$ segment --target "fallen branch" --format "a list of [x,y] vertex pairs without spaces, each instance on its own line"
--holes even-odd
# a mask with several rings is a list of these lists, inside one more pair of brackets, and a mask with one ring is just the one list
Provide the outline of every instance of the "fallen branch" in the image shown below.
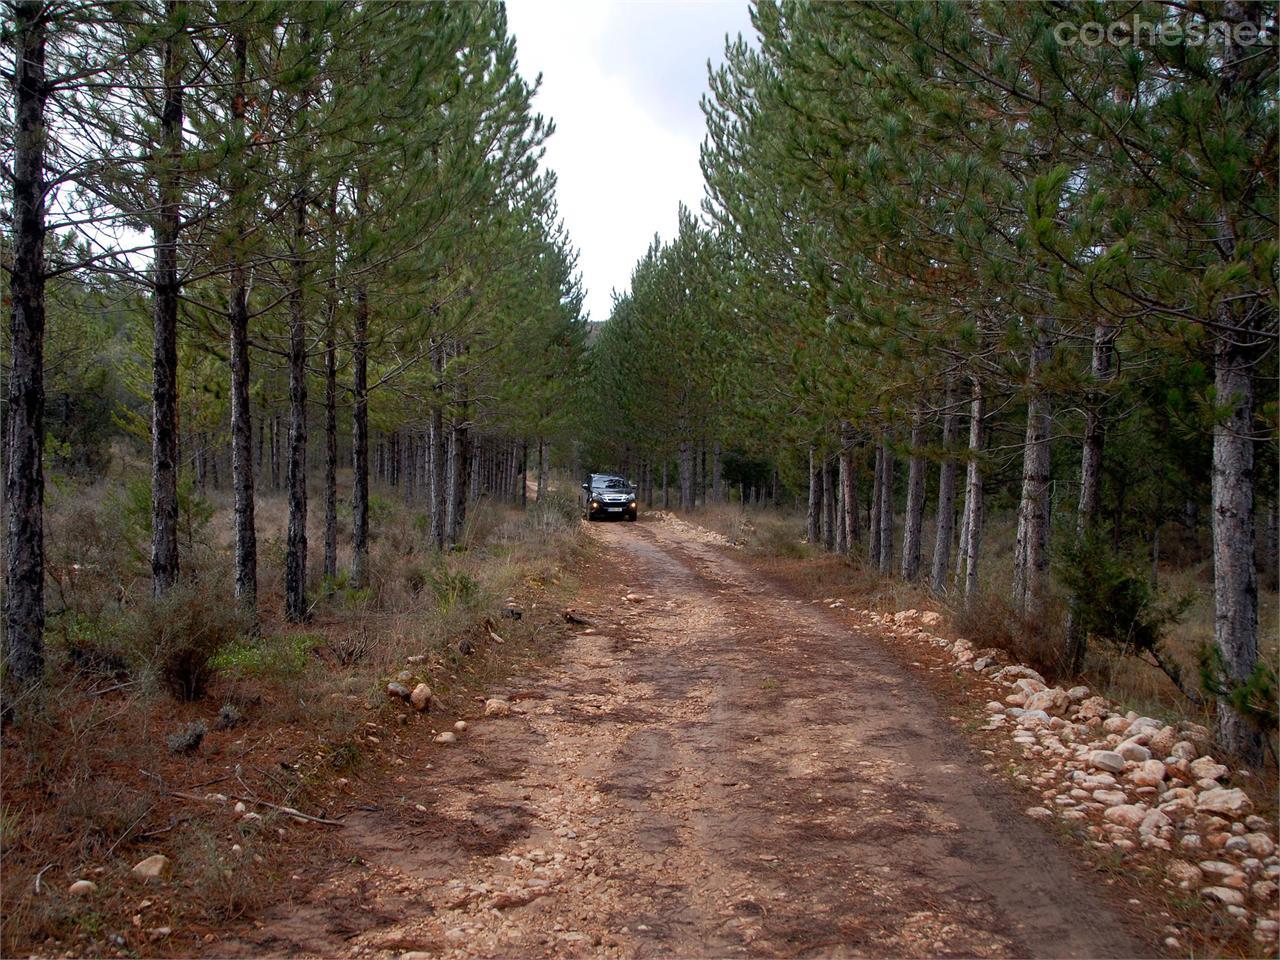
[[[257,804],[293,817],[307,821],[332,826],[345,826],[341,821],[318,817],[304,813],[292,807],[278,805],[267,801],[246,796],[235,796],[234,799],[247,803]],[[197,795],[178,791],[174,791],[169,795],[182,799],[198,802],[221,802]]]

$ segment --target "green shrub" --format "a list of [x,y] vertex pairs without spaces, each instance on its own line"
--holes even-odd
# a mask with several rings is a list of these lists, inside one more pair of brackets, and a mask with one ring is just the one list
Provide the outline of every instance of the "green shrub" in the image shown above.
[[1194,700],[1199,695],[1185,686],[1178,664],[1163,656],[1162,645],[1167,629],[1180,621],[1191,603],[1191,597],[1169,598],[1161,596],[1137,566],[1114,552],[1103,539],[1094,536],[1074,539],[1062,549],[1058,565],[1060,581],[1069,590],[1071,615],[1086,637],[1106,643],[1120,653],[1146,659],[1166,674],[1178,688]]
[[228,599],[231,595],[229,584],[217,580],[210,582],[183,582],[175,586],[162,597],[148,599],[137,606],[130,615],[128,625],[136,654],[143,661],[151,664],[161,684],[175,697],[182,700],[196,700],[203,696],[213,672],[212,659],[219,650],[233,643],[247,624],[237,605]]
[[[148,559],[152,532],[152,496],[150,478],[141,476],[129,480],[113,491],[108,500],[109,515],[114,518],[118,535],[128,544],[137,560],[142,561]],[[191,477],[181,477],[178,486],[178,535],[183,545],[189,549],[201,538],[214,513],[214,505],[196,492]]]
[[306,634],[292,634],[263,637],[255,640],[242,638],[224,646],[211,657],[210,665],[213,669],[237,678],[253,677],[275,680],[283,680],[298,676],[306,670],[312,649],[324,643],[321,636]]
[[442,563],[426,571],[427,581],[432,590],[439,608],[442,612],[446,612],[458,605],[472,601],[479,594],[479,585],[476,580],[463,571],[450,571],[448,567]]

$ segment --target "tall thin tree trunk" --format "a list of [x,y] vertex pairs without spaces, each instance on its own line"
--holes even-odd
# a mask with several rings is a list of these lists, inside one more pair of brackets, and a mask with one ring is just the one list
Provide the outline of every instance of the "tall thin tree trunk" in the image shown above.
[[885,433],[882,438],[881,444],[882,452],[882,468],[881,479],[883,486],[881,497],[879,547],[880,545],[879,568],[882,574],[891,574],[893,567],[894,518],[894,457],[889,434]]
[[1013,596],[1016,609],[1029,620],[1038,621],[1042,612],[1044,586],[1043,581],[1048,564],[1050,453],[1050,404],[1047,392],[1038,380],[1052,355],[1053,341],[1046,321],[1038,321],[1027,374],[1030,386],[1023,460],[1022,489],[1019,510],[1013,581]]
[[663,509],[670,510],[670,490],[668,481],[669,463],[664,460],[662,468],[662,493]]
[[814,445],[810,445],[808,450],[809,460],[809,488],[806,533],[808,544],[815,546],[820,542],[820,531],[822,500],[822,486],[820,465]]
[[936,515],[936,532],[930,579],[931,588],[935,594],[942,594],[946,590],[954,531],[957,466],[954,450],[958,432],[958,418],[955,408],[955,393],[953,380],[947,379],[942,433],[943,455],[939,468],[939,488]]
[[980,378],[975,374],[972,378],[970,410],[968,461],[966,475],[964,515],[962,525],[961,546],[957,568],[957,585],[961,587],[966,607],[977,597],[980,553],[984,522],[984,481],[980,459],[985,440],[985,397]]
[[44,580],[43,493],[44,406],[43,352],[45,319],[45,132],[47,12],[44,0],[26,0],[13,4],[14,100],[12,206],[12,273],[10,283],[9,367],[5,443],[6,560],[4,583],[6,675],[22,686],[40,680],[43,674]]
[[869,532],[868,561],[873,568],[878,568],[880,560],[880,543],[882,531],[881,517],[884,487],[883,479],[884,465],[884,450],[882,444],[876,444],[874,452],[874,470],[872,492],[868,521]]
[[[308,106],[310,91],[305,84],[299,94],[296,131],[300,148],[292,162],[296,165],[293,199],[293,228],[291,246],[292,273],[289,297],[289,379],[290,417],[287,480],[289,503],[285,565],[285,615],[290,622],[302,622],[307,616],[306,588],[308,540],[307,444],[308,440],[307,405],[307,329],[305,305],[305,287],[307,279],[307,212],[311,202],[310,189]],[[309,28],[304,22],[299,31],[299,42],[305,46],[310,40]]]
[[718,441],[713,444],[711,455],[711,478],[712,500],[718,504],[724,501],[723,468],[721,447]]
[[[1255,552],[1253,411],[1254,405],[1253,358],[1249,347],[1236,341],[1247,335],[1230,333],[1232,316],[1227,316],[1215,348],[1215,386],[1218,403],[1227,409],[1214,425],[1212,484],[1215,612],[1214,642],[1229,682],[1243,683],[1251,677],[1258,659],[1258,606]],[[1246,762],[1259,763],[1263,752],[1259,728],[1233,706],[1226,697],[1217,698],[1217,738],[1222,745]]]
[[845,554],[852,555],[860,544],[860,505],[858,496],[855,469],[853,458],[853,438],[851,425],[846,422],[842,427],[842,443],[839,458],[839,478],[841,489],[841,499],[843,506],[843,515]]
[[[236,248],[230,271],[229,323],[230,329],[231,419],[231,465],[234,506],[235,593],[240,606],[256,620],[257,576],[252,419],[250,403],[250,362],[248,332],[248,277],[239,252]],[[236,140],[243,139],[246,105],[247,41],[243,31],[237,30],[233,37],[234,69],[231,109]],[[245,188],[244,159],[238,159],[234,170],[233,189],[237,194]]]
[[443,374],[445,359],[445,345],[438,337],[430,344],[430,350],[433,373],[431,421],[431,539],[437,550],[444,550],[447,533],[446,523],[448,512],[448,493],[446,476],[447,452],[443,412],[444,395]]
[[925,501],[925,478],[926,462],[923,452],[925,430],[922,410],[917,409],[913,418],[911,437],[911,453],[909,461],[907,498],[901,565],[902,577],[910,583],[919,579],[922,550],[922,538]]
[[680,510],[693,510],[694,482],[693,448],[691,443],[686,441],[680,445],[679,458]]
[[[1096,525],[1101,503],[1102,470],[1105,438],[1105,424],[1103,387],[1113,378],[1112,363],[1114,348],[1115,326],[1098,322],[1094,330],[1091,370],[1092,385],[1086,401],[1084,432],[1081,457],[1081,483],[1076,526],[1076,539],[1084,540]],[[1087,640],[1076,613],[1077,606],[1088,598],[1072,597],[1068,605],[1066,665],[1071,673],[1078,673],[1083,666]]]
[[836,505],[837,493],[830,463],[824,458],[821,465],[823,488],[823,546],[829,552],[835,550],[836,540],[836,535],[835,531],[837,510]]
[[164,40],[163,99],[160,123],[161,166],[157,174],[157,189],[160,205],[154,229],[155,243],[153,324],[152,485],[152,584],[154,596],[164,595],[176,582],[179,575],[178,528],[178,433],[177,330],[179,299],[178,245],[181,221],[183,139],[183,89],[182,82],[183,56],[179,50],[178,1],[168,0],[166,7],[168,28],[172,31]]

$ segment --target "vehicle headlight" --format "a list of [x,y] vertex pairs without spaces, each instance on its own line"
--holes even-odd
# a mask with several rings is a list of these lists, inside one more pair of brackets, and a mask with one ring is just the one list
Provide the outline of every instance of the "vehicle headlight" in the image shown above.
[[600,505],[598,501],[593,499],[590,503],[590,507],[593,509],[598,509]]

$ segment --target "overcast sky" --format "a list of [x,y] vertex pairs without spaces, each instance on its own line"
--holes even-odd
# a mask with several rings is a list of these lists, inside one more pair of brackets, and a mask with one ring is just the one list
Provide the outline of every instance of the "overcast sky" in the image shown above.
[[534,106],[556,122],[557,131],[548,144],[546,163],[557,172],[560,211],[579,254],[591,319],[606,320],[611,306],[611,290],[625,291],[632,267],[657,231],[667,240],[674,234],[679,202],[699,210],[703,192],[698,156],[704,125],[698,101],[707,87],[707,60],[722,61],[725,34],[753,36],[746,0],[507,0],[509,27],[516,37],[521,72],[531,83],[540,71],[544,82]]

